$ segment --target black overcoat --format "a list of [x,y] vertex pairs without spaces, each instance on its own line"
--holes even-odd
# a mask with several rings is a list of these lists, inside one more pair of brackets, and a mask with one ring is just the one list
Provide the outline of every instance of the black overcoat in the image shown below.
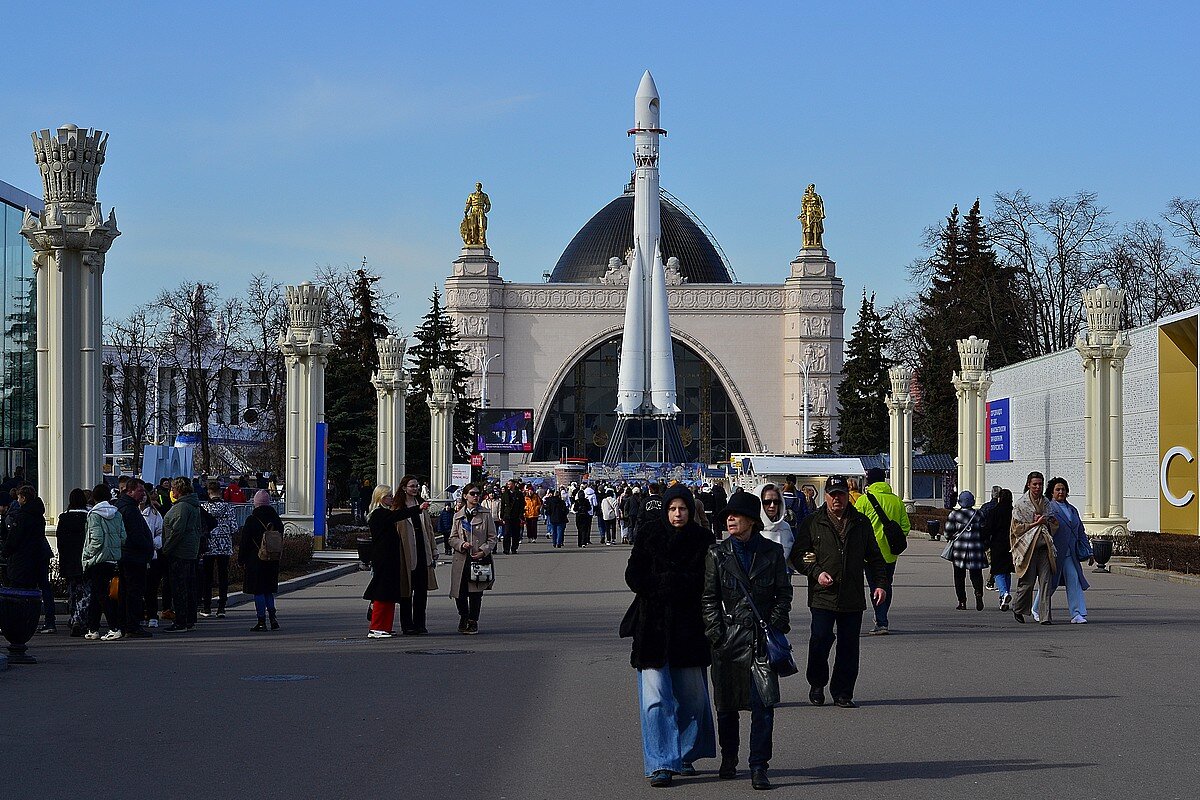
[[706,554],[714,539],[712,533],[690,520],[682,530],[672,528],[661,514],[646,522],[637,533],[625,574],[626,583],[637,595],[638,608],[631,655],[631,665],[638,669],[672,667],[676,668],[708,666],[711,662],[711,652],[705,633],[701,604]]
[[280,561],[262,561],[258,556],[264,533],[269,526],[281,531],[284,529],[282,520],[276,510],[270,506],[257,506],[242,527],[239,538],[238,561],[244,568],[243,592],[249,595],[274,594],[278,592]]
[[368,517],[368,526],[370,530],[372,543],[372,556],[371,561],[373,576],[364,594],[364,599],[396,603],[412,597],[411,572],[415,565],[406,564],[396,523],[404,519],[418,515],[422,509],[419,505],[392,510],[383,507],[375,508]]
[[53,553],[45,534],[45,507],[40,498],[35,497],[15,513],[13,522],[5,538],[3,551],[8,562],[7,571],[9,583],[13,587],[30,589],[37,588],[46,576]]
[[984,545],[989,551],[992,574],[1010,574],[1015,571],[1012,555],[1009,535],[1012,519],[1012,504],[1002,507],[995,501],[990,501],[980,508],[981,524],[981,535]]
[[73,509],[60,514],[56,531],[56,540],[59,556],[59,571],[62,578],[78,578],[83,576],[82,556],[86,535],[87,509]]

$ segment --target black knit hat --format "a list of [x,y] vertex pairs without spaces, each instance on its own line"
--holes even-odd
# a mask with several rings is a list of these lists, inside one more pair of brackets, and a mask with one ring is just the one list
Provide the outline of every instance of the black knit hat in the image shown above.
[[763,528],[761,516],[761,503],[759,497],[754,493],[743,491],[736,491],[729,497],[726,505],[717,515],[717,521],[719,529],[724,529],[727,517],[732,514],[739,514],[752,520],[754,524],[754,530],[758,531]]
[[683,499],[687,506],[688,510],[688,517],[689,521],[695,521],[695,500],[693,494],[687,486],[681,483],[677,483],[666,490],[662,497],[662,506],[664,518],[666,517],[667,510],[674,499]]

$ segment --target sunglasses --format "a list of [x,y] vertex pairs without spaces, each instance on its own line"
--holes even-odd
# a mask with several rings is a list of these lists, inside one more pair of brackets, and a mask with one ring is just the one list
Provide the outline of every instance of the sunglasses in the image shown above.
[[466,493],[469,496],[478,496],[480,493],[477,491],[470,491]]
[[764,500],[762,505],[780,505],[782,501],[776,500]]

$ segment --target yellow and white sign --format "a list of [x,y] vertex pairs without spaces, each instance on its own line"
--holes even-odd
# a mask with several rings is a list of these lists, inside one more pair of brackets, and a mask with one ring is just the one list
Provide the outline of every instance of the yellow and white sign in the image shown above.
[[1200,408],[1197,336],[1197,316],[1188,317],[1159,326],[1159,444],[1160,532],[1200,535],[1200,467],[1195,454],[1200,453]]

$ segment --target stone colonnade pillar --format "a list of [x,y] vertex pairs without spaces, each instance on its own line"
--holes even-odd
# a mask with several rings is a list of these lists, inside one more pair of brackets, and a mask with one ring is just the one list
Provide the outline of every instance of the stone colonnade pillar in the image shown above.
[[390,486],[399,495],[398,483],[405,473],[406,452],[405,421],[405,398],[408,384],[403,367],[407,341],[401,337],[390,336],[376,340],[379,363],[379,369],[371,380],[377,391],[377,484]]
[[981,502],[987,500],[981,494],[985,492],[986,482],[985,469],[986,465],[987,429],[986,407],[987,393],[992,383],[991,375],[984,370],[989,341],[972,336],[957,342],[960,358],[961,373],[955,373],[952,378],[958,399],[958,492],[968,490]]
[[278,343],[285,359],[287,380],[285,444],[286,448],[285,483],[285,520],[309,532],[314,528],[316,445],[316,425],[324,421],[324,381],[325,365],[333,344],[323,325],[329,289],[306,282],[285,288],[289,315],[289,327]]
[[901,498],[909,511],[914,510],[912,495],[912,465],[913,435],[912,426],[914,403],[910,390],[914,371],[910,367],[891,367],[889,374],[892,390],[887,400],[890,424],[889,453],[891,482],[894,493]]
[[1083,303],[1088,325],[1087,333],[1077,338],[1076,349],[1082,357],[1085,377],[1085,503],[1082,516],[1088,534],[1123,533],[1129,528],[1123,509],[1123,374],[1124,360],[1130,349],[1121,330],[1124,292],[1102,284],[1083,293]]
[[96,197],[97,180],[103,165],[108,136],[100,131],[65,125],[52,134],[48,129],[32,135],[34,154],[42,176],[45,207],[40,217],[26,209],[21,231],[34,251],[32,264],[36,277],[37,455],[39,493],[45,504],[47,529],[55,527],[59,513],[66,510],[68,493],[75,487],[89,488],[99,483],[102,473],[101,420],[102,284],[105,255],[119,232],[112,209],[105,220]]
[[453,421],[457,400],[453,385],[454,373],[450,368],[440,367],[431,371],[432,393],[428,401],[431,414],[430,490],[434,498],[442,497],[445,489],[452,482],[453,442]]

